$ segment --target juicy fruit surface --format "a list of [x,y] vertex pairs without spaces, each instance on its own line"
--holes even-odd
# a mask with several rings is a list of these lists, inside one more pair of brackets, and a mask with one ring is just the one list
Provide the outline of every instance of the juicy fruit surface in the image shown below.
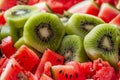
[[120,80],[120,56],[119,52],[120,46],[120,30],[119,26],[120,22],[119,8],[119,4],[117,0],[14,0],[10,1],[6,0],[0,0],[0,58],[0,79],[3,80]]

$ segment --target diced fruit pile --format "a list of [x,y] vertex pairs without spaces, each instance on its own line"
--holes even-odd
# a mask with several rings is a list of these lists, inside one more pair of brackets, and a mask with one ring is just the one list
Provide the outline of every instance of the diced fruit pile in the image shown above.
[[0,0],[0,80],[120,80],[120,22],[120,0]]

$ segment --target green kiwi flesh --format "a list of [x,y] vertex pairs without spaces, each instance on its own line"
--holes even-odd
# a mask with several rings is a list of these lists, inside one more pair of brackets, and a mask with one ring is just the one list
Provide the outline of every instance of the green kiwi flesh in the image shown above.
[[10,36],[10,25],[9,27],[6,23],[5,25],[1,27],[1,32],[0,33],[1,35],[1,39],[6,38],[4,37]]
[[59,49],[58,52],[65,57],[65,61],[68,62],[74,60],[72,61],[76,61],[83,62],[88,61],[88,58],[86,54],[84,49],[83,40],[80,36],[74,35],[66,35],[63,39],[63,40]]
[[64,27],[64,26],[58,16],[54,14],[50,13],[40,13],[36,14],[30,17],[27,21],[24,27],[23,38],[26,44],[34,48],[40,52],[43,53],[45,49],[49,48],[49,49],[53,50],[57,50],[60,44],[65,32]]
[[65,29],[66,29],[66,33],[69,34],[75,34],[81,36],[83,39],[84,37],[84,36],[92,30],[95,26],[99,24],[103,24],[105,22],[99,18],[88,14],[76,13],[72,15],[66,24]]
[[117,32],[118,30],[116,26],[111,24],[101,24],[99,25],[98,25],[87,34],[84,39],[84,44],[85,50],[90,59],[94,60],[95,59],[99,58],[99,57],[103,59],[109,61],[112,66],[116,67],[118,60],[118,47],[117,34],[118,34]]
[[38,8],[34,6],[24,5],[18,5],[16,6],[15,6],[9,9],[5,12],[5,16],[4,14],[6,20],[9,25],[13,27],[20,28],[24,27],[24,25],[28,18],[32,15],[37,13],[38,11],[39,13],[39,9]]
[[8,36],[11,36],[13,40],[14,44],[19,38],[19,29],[14,27],[11,27],[7,24],[6,24],[2,26],[0,34],[1,38],[2,39]]

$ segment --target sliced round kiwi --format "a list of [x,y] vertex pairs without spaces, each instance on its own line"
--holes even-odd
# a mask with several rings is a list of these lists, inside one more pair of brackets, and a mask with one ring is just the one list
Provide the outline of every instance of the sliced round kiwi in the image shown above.
[[13,27],[20,28],[24,27],[24,25],[28,18],[32,15],[37,13],[38,11],[39,13],[39,9],[38,8],[34,6],[24,5],[18,5],[16,6],[15,6],[9,9],[5,12],[5,18],[8,24]]
[[111,24],[101,24],[99,25],[98,25],[87,34],[84,39],[84,43],[85,51],[86,51],[88,56],[89,56],[89,58],[93,60],[99,58],[99,57],[103,59],[104,60],[108,60],[106,61],[110,62],[111,65],[115,67],[117,65],[118,59],[118,49],[117,34],[118,34],[117,31],[118,31],[116,26]]
[[76,61],[83,62],[88,60],[88,58],[85,52],[83,44],[83,40],[80,36],[74,35],[66,35],[63,39],[62,43],[58,51],[58,52],[64,56],[65,57],[65,61],[67,62],[75,60],[73,61]]
[[24,27],[23,38],[26,44],[36,49],[42,53],[43,53],[46,48],[50,48],[52,50],[57,50],[60,44],[65,32],[64,27],[64,26],[58,16],[54,14],[50,13],[39,13],[37,14],[36,14],[30,17],[27,21]]
[[104,23],[104,21],[99,18],[88,14],[76,13],[72,15],[66,24],[66,28],[65,26],[66,32],[68,34],[75,34],[81,36],[83,39],[84,37],[84,36],[96,26],[96,25]]

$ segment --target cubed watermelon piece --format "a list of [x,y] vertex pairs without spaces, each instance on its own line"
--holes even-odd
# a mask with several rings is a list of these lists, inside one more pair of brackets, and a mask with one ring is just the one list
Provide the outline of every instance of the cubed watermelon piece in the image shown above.
[[[74,64],[70,64],[70,65],[56,65],[51,67],[51,73],[54,80],[86,80],[86,78],[84,74],[81,74],[81,72],[79,71],[79,68],[75,67],[76,65],[74,66]],[[80,74],[81,74],[81,75]]]
[[64,10],[64,5],[60,2],[56,0],[40,0],[40,2],[45,2],[49,5],[47,6],[50,6],[51,9],[54,13],[63,14]]
[[52,78],[45,74],[42,74],[42,77],[41,75],[40,80],[54,80]]
[[34,6],[38,7],[40,12],[52,12],[52,10],[51,10],[46,2],[40,2],[33,5]]
[[6,22],[5,18],[4,17],[4,11],[1,11],[0,14],[0,25],[4,25]]
[[38,78],[39,80],[41,75],[44,71],[44,69],[45,63],[49,61],[49,63],[50,61],[52,65],[54,65],[63,64],[64,60],[64,57],[57,53],[49,49],[46,49],[45,52],[44,52],[40,62],[36,71],[35,74]]
[[95,3],[94,1],[90,0],[86,0],[81,2],[80,2],[74,5],[70,8],[69,7],[68,12],[73,13],[82,13],[89,14],[97,16],[99,12],[99,8]]
[[23,69],[14,58],[13,58],[9,59],[9,60],[5,68],[4,69],[4,70],[1,75],[0,79],[3,80],[19,80],[18,77],[18,75]]
[[44,72],[42,72],[48,76],[51,76],[50,71],[50,67],[52,66],[51,61],[50,63],[49,61],[45,63],[44,68]]
[[117,25],[120,29],[120,14],[119,14],[108,23],[113,24]]
[[60,2],[64,5],[64,9],[67,10],[74,5],[78,3],[84,1],[82,0],[59,0],[59,2]]
[[16,5],[17,1],[18,0],[0,0],[0,10],[4,10],[4,11]]
[[107,3],[103,3],[101,6],[100,10],[98,14],[98,18],[99,17],[105,21],[107,24],[109,22],[114,18],[120,13],[120,11],[119,11],[114,7],[111,5]]
[[16,59],[19,64],[26,70],[28,71],[32,70],[35,65],[38,64],[39,60],[39,57],[35,54],[37,53],[35,53],[29,48],[25,45],[22,45],[16,52],[15,54],[11,56],[11,57]]
[[1,74],[4,70],[4,69],[6,66],[8,62],[8,58],[6,56],[2,56],[4,57],[0,58],[0,76]]
[[94,80],[118,80],[116,76],[115,78],[116,73],[115,75],[115,71],[113,67],[103,67],[103,68],[96,72],[96,73],[93,77]]
[[16,49],[13,45],[13,41],[11,36],[6,36],[8,37],[3,38],[1,44],[1,48],[2,54],[4,54],[7,58],[8,56],[8,58],[16,52]]

